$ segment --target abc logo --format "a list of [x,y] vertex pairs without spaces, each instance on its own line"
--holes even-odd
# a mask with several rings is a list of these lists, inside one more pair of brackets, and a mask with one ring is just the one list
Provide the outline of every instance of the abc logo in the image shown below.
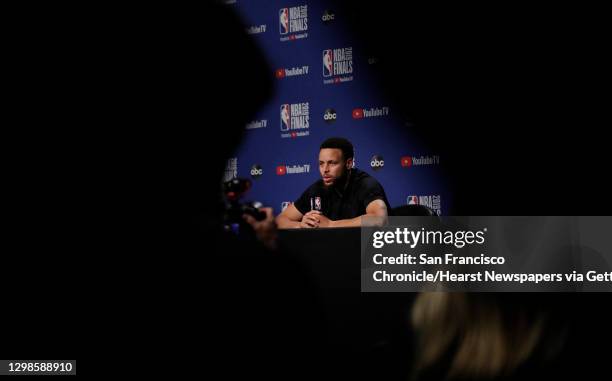
[[335,20],[335,14],[332,12],[334,11],[326,10],[325,9],[323,16],[322,15],[322,20],[324,24],[328,24],[333,21]]
[[263,170],[261,166],[257,164],[256,164],[254,165],[253,165],[250,171],[250,173],[251,177],[256,178],[257,178],[263,175]]
[[383,157],[378,155],[374,155],[371,160],[371,162],[370,164],[372,169],[377,170],[379,170],[383,168],[384,166],[384,162]]
[[335,110],[330,108],[329,108],[325,110],[325,112],[323,118],[326,123],[330,124],[336,121],[337,119],[337,114]]

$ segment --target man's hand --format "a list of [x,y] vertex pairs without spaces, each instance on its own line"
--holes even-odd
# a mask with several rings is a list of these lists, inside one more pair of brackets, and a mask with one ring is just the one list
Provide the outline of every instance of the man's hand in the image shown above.
[[303,228],[315,228],[319,227],[319,218],[321,214],[319,211],[312,210],[304,215],[300,223],[300,227]]
[[256,237],[267,247],[272,250],[276,249],[277,245],[277,228],[276,223],[274,219],[272,208],[267,207],[258,209],[266,214],[266,218],[262,221],[258,221],[250,215],[243,215],[244,220],[252,226],[256,234]]
[[335,222],[331,220],[325,216],[321,214],[317,217],[319,218],[319,223],[318,227],[322,228],[326,228],[333,227],[333,222]]
[[[314,228],[333,227],[333,221],[327,217],[323,215],[320,211],[312,210],[304,215],[301,225],[302,227]],[[307,226],[302,226],[302,224],[306,225]]]

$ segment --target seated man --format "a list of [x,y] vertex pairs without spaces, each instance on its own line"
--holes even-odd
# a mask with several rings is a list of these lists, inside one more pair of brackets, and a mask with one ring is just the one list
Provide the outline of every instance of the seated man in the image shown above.
[[354,150],[352,144],[344,138],[329,138],[321,144],[319,155],[319,168],[322,179],[310,185],[295,203],[288,206],[276,219],[279,228],[355,227],[361,226],[361,216],[373,216],[378,217],[380,221],[386,220],[389,206],[384,190],[377,180],[361,170],[353,167]]

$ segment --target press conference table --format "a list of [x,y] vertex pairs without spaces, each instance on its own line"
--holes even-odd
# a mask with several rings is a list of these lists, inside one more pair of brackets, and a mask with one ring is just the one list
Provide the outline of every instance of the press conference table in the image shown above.
[[408,311],[415,294],[405,293],[361,293],[360,284],[361,275],[360,262],[360,245],[361,233],[360,228],[321,228],[317,229],[288,229],[279,231],[280,246],[284,253],[295,258],[309,275],[317,290],[319,299],[323,305],[327,319],[330,344],[345,348],[348,346],[357,350],[370,346],[390,335],[397,335],[398,331],[408,330]]

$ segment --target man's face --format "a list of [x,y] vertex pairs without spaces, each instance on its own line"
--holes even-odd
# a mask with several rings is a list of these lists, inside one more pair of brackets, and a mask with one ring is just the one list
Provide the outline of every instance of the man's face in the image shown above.
[[352,166],[352,158],[344,161],[341,149],[331,148],[324,148],[320,150],[319,157],[319,168],[321,176],[326,187],[333,185],[346,174],[347,170]]

